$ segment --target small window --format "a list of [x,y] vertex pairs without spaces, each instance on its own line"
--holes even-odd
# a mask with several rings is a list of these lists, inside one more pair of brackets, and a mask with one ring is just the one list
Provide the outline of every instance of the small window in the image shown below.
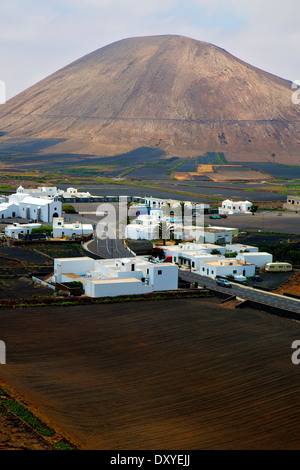
[[162,270],[158,270],[158,275],[162,275]]
[[147,274],[149,274],[149,268],[147,268]]
[[237,270],[233,270],[233,274],[237,274]]

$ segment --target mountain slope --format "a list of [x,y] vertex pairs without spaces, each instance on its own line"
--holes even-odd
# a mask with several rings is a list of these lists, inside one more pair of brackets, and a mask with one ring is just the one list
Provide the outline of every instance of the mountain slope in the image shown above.
[[92,153],[96,155],[112,155],[144,146],[162,148],[168,155],[183,156],[201,155],[208,151],[223,151],[228,160],[266,161],[274,152],[278,161],[298,163],[300,106],[291,104],[292,91],[291,83],[256,68],[234,57],[222,49],[207,43],[179,36],[155,36],[126,39],[109,45],[83,57],[48,77],[10,100],[0,108],[0,131],[7,133],[3,139],[66,139],[50,149],[54,153],[65,152]]

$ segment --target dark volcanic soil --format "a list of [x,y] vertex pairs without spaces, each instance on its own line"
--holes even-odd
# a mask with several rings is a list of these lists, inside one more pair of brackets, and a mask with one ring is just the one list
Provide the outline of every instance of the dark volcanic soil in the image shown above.
[[4,406],[0,402],[0,450],[52,450],[53,446],[45,441],[42,437],[39,436],[18,418],[14,416],[6,410]]
[[52,427],[85,449],[186,449],[300,449],[300,424],[299,381],[300,367],[291,362],[291,342],[300,337],[300,323],[249,310],[239,311],[221,308],[217,299],[179,299],[172,301],[155,301],[109,305],[42,308],[8,311],[0,310],[0,337],[7,345],[7,364],[0,366],[0,377],[21,394],[38,409]]

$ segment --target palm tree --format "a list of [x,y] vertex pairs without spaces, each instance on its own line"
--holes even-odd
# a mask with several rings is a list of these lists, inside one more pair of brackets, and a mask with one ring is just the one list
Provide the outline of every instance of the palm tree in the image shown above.
[[165,244],[167,238],[166,235],[169,235],[169,239],[172,240],[174,240],[174,225],[164,220],[162,221],[160,221],[158,225],[158,237],[163,240],[163,244]]

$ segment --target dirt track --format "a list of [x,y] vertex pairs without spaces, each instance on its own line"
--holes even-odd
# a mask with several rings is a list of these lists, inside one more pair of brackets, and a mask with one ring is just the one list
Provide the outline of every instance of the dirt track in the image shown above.
[[299,367],[291,363],[291,342],[300,338],[300,324],[263,313],[247,310],[239,311],[222,308],[216,299],[182,300],[61,308],[47,308],[19,310],[0,310],[0,337],[7,345],[7,365],[0,367],[0,377],[38,408],[51,426],[85,449],[171,449],[300,449]]

